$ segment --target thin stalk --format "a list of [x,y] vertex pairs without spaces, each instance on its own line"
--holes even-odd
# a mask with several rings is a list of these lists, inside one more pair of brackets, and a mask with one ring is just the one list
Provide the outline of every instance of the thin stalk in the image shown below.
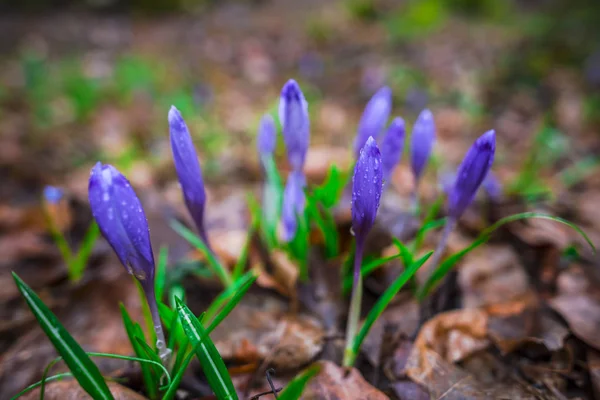
[[356,248],[354,261],[353,284],[346,335],[346,347],[344,353],[343,367],[352,367],[357,355],[354,351],[353,348],[354,339],[358,330],[358,325],[360,316],[362,297],[362,281],[361,266],[364,249],[364,240],[357,237],[356,244]]
[[456,225],[456,219],[452,217],[448,217],[445,224],[441,239],[438,242],[437,246],[427,269],[429,275],[435,271],[440,260],[447,245],[448,239],[451,233],[454,229]]
[[153,282],[148,283],[150,284],[143,285],[146,298],[153,322],[155,334],[156,334],[156,346],[160,357],[164,365],[168,365],[170,357],[171,351],[166,345],[166,342],[159,314],[156,300],[154,286]]

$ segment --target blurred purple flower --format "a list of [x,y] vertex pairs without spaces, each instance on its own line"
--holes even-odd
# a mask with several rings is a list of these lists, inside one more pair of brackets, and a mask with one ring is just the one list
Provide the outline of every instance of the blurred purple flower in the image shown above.
[[453,188],[449,196],[449,217],[457,221],[473,200],[478,189],[486,177],[493,163],[495,151],[495,134],[494,130],[490,130],[477,139],[468,151],[465,156],[457,171],[456,178]]
[[357,134],[354,145],[354,151],[357,159],[361,150],[369,137],[376,138],[386,125],[392,108],[392,93],[390,87],[383,87],[374,94],[365,107],[360,121],[358,127]]
[[292,171],[289,176],[283,194],[282,217],[283,232],[282,237],[283,242],[290,242],[295,236],[298,225],[298,218],[303,218],[305,207],[305,196],[304,189],[306,185],[306,179],[302,171]]
[[403,118],[397,117],[391,123],[383,139],[381,146],[381,153],[383,172],[383,177],[384,181],[388,180],[393,170],[400,161],[402,154],[404,145],[405,133],[405,124]]
[[275,123],[273,119],[269,114],[265,114],[262,118],[260,122],[258,133],[257,144],[259,154],[261,157],[268,156],[272,155],[275,150],[276,144],[276,128]]
[[411,139],[411,164],[415,182],[419,181],[429,159],[435,139],[435,125],[431,111],[425,108],[419,115],[413,127]]
[[64,194],[63,190],[59,188],[52,186],[46,186],[43,191],[43,195],[46,201],[51,204],[55,204],[57,203],[63,198]]
[[153,285],[155,267],[147,220],[139,200],[127,179],[116,169],[110,165],[102,165],[99,161],[92,170],[89,182],[89,200],[92,213],[103,235],[114,250],[118,257],[129,273],[134,275],[145,287]]
[[357,242],[357,248],[362,245],[364,239],[372,227],[374,223],[379,206],[383,187],[382,159],[381,154],[373,137],[369,137],[359,155],[355,168],[353,177],[352,200],[352,205],[351,209],[352,217],[352,226]]
[[307,102],[300,88],[295,80],[290,79],[282,88],[279,106],[279,116],[283,129],[283,136],[286,147],[289,162],[293,170],[302,170],[308,149],[309,145],[309,129],[310,127]]
[[484,189],[489,197],[493,201],[499,201],[501,198],[503,193],[503,189],[502,185],[494,173],[490,170],[482,184]]
[[170,133],[170,139],[175,167],[181,187],[186,205],[193,219],[199,234],[204,243],[210,248],[210,246],[204,224],[204,213],[206,197],[200,164],[187,126],[179,111],[173,105],[169,111],[168,118]]

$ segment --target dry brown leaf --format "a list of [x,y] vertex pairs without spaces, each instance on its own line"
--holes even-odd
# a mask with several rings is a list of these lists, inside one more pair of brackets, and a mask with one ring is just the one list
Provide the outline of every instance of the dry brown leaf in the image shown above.
[[295,300],[297,297],[296,285],[299,273],[299,267],[289,257],[285,252],[278,250],[274,250],[270,254],[273,270],[271,274],[267,273],[264,268],[258,267],[259,275],[256,283],[261,287],[273,289],[282,295]]
[[318,374],[310,380],[301,397],[304,400],[320,400],[324,399],[351,400],[359,399],[364,400],[385,400],[389,398],[377,389],[369,384],[362,376],[358,370],[354,368],[350,370],[347,375],[344,369],[329,361],[320,361],[316,363],[321,368]]
[[569,334],[569,330],[565,326],[550,315],[545,313],[539,313],[539,310],[529,308],[520,313],[506,316],[498,316],[490,315],[488,322],[488,335],[493,340],[495,345],[505,354],[509,353],[522,346],[527,343],[537,343],[542,344],[550,351],[555,351],[560,349],[564,346],[564,342]]
[[287,370],[300,367],[310,362],[322,349],[324,337],[324,332],[320,324],[314,318],[304,315],[291,316],[287,312],[285,302],[263,296],[258,297],[247,294],[245,298],[215,330],[212,336],[222,357],[227,360],[239,360],[245,362],[265,360],[279,370]]
[[[485,400],[490,399],[523,400],[533,400],[538,398],[526,388],[516,382],[497,382],[487,385],[481,383],[476,378],[460,368],[448,362],[433,350],[426,348],[419,355],[421,365],[414,365],[406,371],[412,380],[428,389],[431,399],[456,400]],[[409,364],[417,360],[410,359]]]
[[466,256],[459,271],[458,281],[463,295],[464,308],[473,308],[493,304],[506,302],[520,297],[529,290],[528,278],[513,249],[508,246],[487,246],[470,253]]
[[[81,387],[77,381],[73,380],[66,380],[64,381],[57,381],[51,382],[46,385],[44,396],[45,400],[80,400],[93,399]],[[147,398],[126,387],[114,382],[107,382],[109,389],[113,395],[115,400],[147,400]],[[40,398],[40,389],[38,388],[21,397],[24,400],[36,400]]]
[[600,335],[597,334],[600,332],[600,301],[590,296],[589,294],[582,292],[583,293],[561,294],[549,301],[551,307],[561,315],[567,322],[570,328],[575,335],[589,345],[600,351]]
[[476,309],[465,309],[446,312],[438,315],[424,324],[419,333],[409,360],[410,368],[429,368],[420,359],[420,355],[426,349],[430,349],[436,352],[445,360],[449,362],[457,362],[487,347],[489,343],[487,336],[487,324],[488,316],[484,311]]

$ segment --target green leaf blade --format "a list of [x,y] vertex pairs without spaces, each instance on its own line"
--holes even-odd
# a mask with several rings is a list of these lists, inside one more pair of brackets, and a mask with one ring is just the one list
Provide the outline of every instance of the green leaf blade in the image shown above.
[[219,400],[239,400],[224,362],[214,344],[199,321],[186,305],[177,298],[177,309],[185,332],[195,350],[195,353],[200,362],[208,382],[211,388]]
[[381,296],[375,305],[370,311],[354,340],[353,347],[354,354],[358,354],[361,345],[373,325],[388,305],[400,290],[418,270],[429,258],[434,253],[431,251],[410,265],[386,290]]
[[317,364],[310,367],[294,378],[280,394],[278,398],[280,400],[298,400],[302,394],[309,380],[311,379],[320,372],[320,365]]
[[65,362],[82,388],[95,399],[108,400],[114,399],[107,385],[98,368],[45,304],[41,300],[34,291],[30,288],[13,272],[12,274],[16,284],[38,322],[53,345],[58,352],[63,358]]

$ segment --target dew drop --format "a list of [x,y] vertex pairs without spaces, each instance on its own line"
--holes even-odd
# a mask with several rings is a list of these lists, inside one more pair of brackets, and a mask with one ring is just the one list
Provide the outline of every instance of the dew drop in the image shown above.
[[103,196],[103,200],[104,202],[108,202],[110,200],[110,196],[108,192],[104,192]]

